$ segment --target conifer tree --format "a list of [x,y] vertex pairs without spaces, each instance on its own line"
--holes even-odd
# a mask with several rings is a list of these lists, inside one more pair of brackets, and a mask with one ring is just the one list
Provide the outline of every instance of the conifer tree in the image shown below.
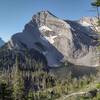
[[95,7],[96,7],[97,13],[97,17],[99,21],[100,19],[99,9],[100,5],[100,0],[93,0],[95,1],[90,4]]
[[13,92],[11,87],[9,87],[7,83],[3,81],[3,82],[0,83],[0,100],[13,100],[12,93]]
[[13,91],[14,98],[18,100],[22,100],[22,99],[24,95],[24,81],[22,77],[21,71],[19,69],[18,56],[16,58],[16,64],[14,76],[14,81],[13,85],[14,93]]

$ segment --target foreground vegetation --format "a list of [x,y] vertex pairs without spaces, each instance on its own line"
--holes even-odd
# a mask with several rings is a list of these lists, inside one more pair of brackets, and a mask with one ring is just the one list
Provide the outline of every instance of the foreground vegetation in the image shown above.
[[[91,74],[87,76],[79,77],[72,77],[72,76],[71,72],[68,73],[66,77],[67,78],[62,79],[58,79],[58,78],[51,74],[50,74],[48,70],[44,68],[43,64],[39,62],[35,62],[35,60],[33,65],[33,61],[30,61],[30,59],[27,59],[27,68],[22,69],[21,64],[20,64],[18,59],[16,56],[16,62],[13,67],[9,67],[5,69],[2,69],[0,73],[0,100],[55,100],[61,98],[61,97],[78,91],[85,88],[95,80],[97,76],[95,75],[91,75]],[[100,97],[100,95],[96,95],[93,97],[98,98]],[[98,87],[100,87],[100,84],[98,84]],[[77,97],[80,98],[85,98],[83,97]],[[72,100],[76,100],[74,99],[69,99]],[[78,100],[82,100],[80,99],[75,99]],[[98,99],[93,99],[96,100],[100,100]],[[66,66],[67,68],[67,65]],[[30,69],[27,69],[28,68]],[[98,97],[95,97],[96,96]]]

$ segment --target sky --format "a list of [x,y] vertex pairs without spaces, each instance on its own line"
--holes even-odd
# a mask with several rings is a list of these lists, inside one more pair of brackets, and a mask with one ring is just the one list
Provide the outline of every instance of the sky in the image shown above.
[[94,16],[96,15],[95,12],[90,11],[93,10],[93,9],[90,4],[92,0],[0,0],[0,36],[4,41],[8,41],[12,35],[18,32],[21,32],[23,30],[24,26],[27,22],[31,20],[32,16],[38,12],[44,10],[48,10],[58,17],[64,19],[76,20],[79,19],[84,16]]

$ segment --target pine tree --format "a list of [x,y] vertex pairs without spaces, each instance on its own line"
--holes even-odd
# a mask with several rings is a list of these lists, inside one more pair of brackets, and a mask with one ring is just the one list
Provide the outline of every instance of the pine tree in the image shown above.
[[28,100],[31,100],[33,98],[33,94],[32,91],[29,91],[28,96]]
[[0,100],[13,100],[12,96],[12,92],[13,92],[11,87],[9,86],[8,85],[6,82],[1,82],[0,85]]
[[14,93],[13,91],[14,98],[18,100],[22,100],[22,99],[24,95],[24,81],[22,77],[21,70],[20,72],[19,68],[18,64],[19,66],[18,61],[18,57],[16,57],[16,64],[14,76],[14,81],[13,85]]
[[100,0],[96,0],[90,4],[95,7],[96,7],[98,20],[100,20],[100,19],[99,15],[100,17],[99,10],[100,4]]

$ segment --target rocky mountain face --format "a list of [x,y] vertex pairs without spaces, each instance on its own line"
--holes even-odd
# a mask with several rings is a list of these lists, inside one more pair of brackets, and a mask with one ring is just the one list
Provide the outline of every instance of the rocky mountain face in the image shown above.
[[0,38],[0,47],[4,45],[5,42]]
[[97,41],[99,36],[96,34],[96,30],[99,30],[99,27],[96,27],[96,18],[84,17],[77,21],[64,20],[60,19],[52,14],[48,11],[41,11],[34,15],[33,16],[31,20],[26,24],[24,29],[23,31],[12,36],[10,41],[6,44],[6,47],[10,50],[16,50],[20,51],[26,49],[26,48],[29,50],[34,49],[45,57],[47,61],[47,64],[51,67],[57,67],[61,65],[64,61],[70,62],[76,65],[89,66],[94,66],[94,67],[98,65],[98,63],[96,59],[96,48],[98,44],[98,42]]

